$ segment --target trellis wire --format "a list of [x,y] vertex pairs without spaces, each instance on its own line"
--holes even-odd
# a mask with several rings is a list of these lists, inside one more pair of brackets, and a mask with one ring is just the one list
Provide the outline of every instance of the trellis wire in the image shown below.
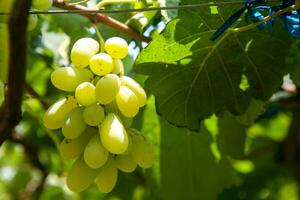
[[[122,13],[139,12],[154,11],[167,10],[171,10],[188,9],[204,7],[217,6],[230,6],[243,5],[245,1],[231,1],[233,2],[229,2],[203,3],[194,4],[182,5],[175,6],[155,7],[148,8],[128,9],[108,10],[103,9],[93,10],[58,10],[38,11],[30,11],[29,14],[93,14],[102,13],[106,14],[115,13]],[[269,0],[265,1],[266,4],[273,3],[277,3],[282,1],[279,0]],[[6,13],[0,12],[0,15],[8,15],[11,13]]]

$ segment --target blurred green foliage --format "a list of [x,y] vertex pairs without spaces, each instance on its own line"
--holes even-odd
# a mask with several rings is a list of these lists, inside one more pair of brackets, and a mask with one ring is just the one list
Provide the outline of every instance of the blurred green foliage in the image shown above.
[[[129,174],[119,172],[120,177],[116,187],[112,193],[105,195],[100,193],[94,185],[86,191],[79,194],[72,193],[66,186],[65,181],[66,172],[72,163],[61,160],[57,147],[62,138],[61,134],[57,131],[49,131],[41,124],[41,118],[45,110],[40,101],[26,93],[22,107],[23,120],[16,128],[14,135],[15,139],[6,141],[0,148],[0,200],[27,199],[56,200],[92,200],[96,199],[103,200],[210,200],[218,199],[225,200],[245,199],[250,200],[299,200],[299,179],[295,176],[293,168],[287,165],[284,158],[285,145],[293,118],[293,107],[281,107],[278,99],[266,105],[262,102],[255,100],[251,101],[249,110],[243,115],[236,117],[224,112],[222,117],[218,118],[214,116],[202,122],[200,133],[193,133],[185,129],[176,127],[168,123],[157,115],[155,108],[155,98],[150,95],[147,106],[134,121],[134,127],[141,130],[155,146],[156,162],[151,169],[143,170],[139,168],[135,173]],[[78,38],[88,36],[97,38],[91,24],[86,18],[76,15],[40,15],[38,27],[29,34],[28,41],[28,57],[26,81],[49,105],[59,98],[68,94],[57,91],[50,82],[49,78],[52,70],[58,67],[69,65],[69,56],[70,47]],[[130,55],[125,61],[126,73],[142,83],[146,77],[136,74],[133,70],[134,60],[142,45],[127,38],[131,48]],[[176,12],[162,11],[160,20],[154,19],[149,21],[148,25],[143,26],[145,31],[151,32],[161,28],[159,22],[165,22],[176,16]],[[125,36],[100,23],[98,27],[105,38],[113,36]],[[113,17],[125,23],[134,15],[128,14],[114,14]],[[0,82],[0,104],[2,104],[4,85]],[[177,0],[160,2],[167,5],[174,5],[179,4]],[[122,5],[117,7],[128,8],[133,5]],[[96,0],[92,0],[88,5],[96,4]],[[113,9],[117,6],[112,6],[107,9]]]

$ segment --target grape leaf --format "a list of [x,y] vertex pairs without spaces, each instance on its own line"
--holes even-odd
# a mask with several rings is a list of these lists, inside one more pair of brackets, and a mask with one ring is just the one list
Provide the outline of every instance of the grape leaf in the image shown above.
[[[285,58],[290,42],[289,38],[282,28],[274,27],[274,33],[270,34],[255,29],[239,33],[227,32],[216,41],[212,43],[209,39],[214,32],[232,12],[232,8],[220,8],[218,14],[211,15],[209,8],[201,9],[180,11],[178,18],[169,22],[163,33],[155,38],[141,53],[137,59],[135,69],[139,73],[150,75],[145,85],[156,97],[157,112],[172,124],[181,127],[186,127],[192,130],[199,130],[201,121],[214,113],[218,114],[220,111],[227,110],[234,114],[242,114],[247,108],[251,99],[255,98],[263,101],[268,100],[273,93],[278,90],[282,82],[282,77],[285,72]],[[245,91],[240,88],[242,77],[246,78],[249,86]]]
[[239,159],[243,156],[245,147],[246,133],[247,126],[239,123],[238,122],[233,116],[227,116],[224,118],[219,118],[218,123],[218,135],[217,137],[218,147],[221,153],[225,155],[225,154],[230,156],[235,159]]
[[[160,155],[161,177],[161,187],[162,199],[167,200],[173,200],[192,199],[190,200],[203,199],[208,200],[217,199],[218,195],[224,188],[232,185],[236,181],[234,173],[225,153],[221,151],[221,155],[220,160],[216,159],[211,149],[211,144],[214,143],[213,138],[206,128],[205,126],[201,126],[200,134],[194,134],[190,130],[182,128],[178,128],[169,124],[166,120],[161,120],[161,151]],[[222,148],[219,149],[228,151],[229,140],[222,140]],[[238,139],[231,144],[232,146],[231,151],[238,145]],[[174,134],[170,137],[170,133]],[[238,147],[236,151],[240,151]]]

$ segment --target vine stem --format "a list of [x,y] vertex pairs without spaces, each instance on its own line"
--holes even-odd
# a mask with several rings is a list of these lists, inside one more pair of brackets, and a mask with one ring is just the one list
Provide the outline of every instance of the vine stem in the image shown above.
[[28,16],[31,5],[31,0],[23,0],[21,1],[15,1],[13,8],[14,11],[11,15],[9,21],[9,30],[10,38],[9,42],[10,48],[9,68],[7,90],[5,97],[5,101],[0,109],[0,145],[11,135],[16,125],[20,122],[22,118],[22,114],[21,107],[24,88],[26,69],[26,51],[27,47],[26,43],[27,33]]
[[[135,31],[126,25],[102,13],[83,13],[85,12],[81,13],[80,14],[89,18],[94,24],[101,23],[111,27],[118,31],[119,31],[135,39],[147,42],[149,42],[151,39],[140,34]],[[53,2],[53,6],[67,10],[86,11],[90,10],[87,7],[79,5],[70,5],[66,3],[62,0],[54,0]]]
[[255,28],[261,24],[270,20],[275,17],[291,11],[299,9],[299,7],[295,5],[293,5],[282,9],[278,11],[273,14],[269,15],[265,17],[261,20],[257,22],[241,27],[237,28],[231,29],[231,31],[237,33],[242,32]]

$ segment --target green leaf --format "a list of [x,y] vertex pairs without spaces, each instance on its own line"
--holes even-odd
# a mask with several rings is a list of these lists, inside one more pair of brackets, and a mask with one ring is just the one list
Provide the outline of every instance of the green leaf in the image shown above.
[[155,104],[154,97],[150,96],[147,102],[147,105],[144,112],[144,121],[143,125],[142,132],[154,146],[155,148],[155,155],[157,159],[156,160],[151,168],[146,171],[145,175],[148,187],[145,187],[145,193],[143,199],[148,199],[150,200],[155,199],[159,199],[160,191],[160,175],[161,175],[159,158],[160,156],[160,129],[159,116],[157,116],[155,109]]
[[[282,82],[282,77],[285,72],[285,58],[289,46],[290,40],[282,28],[277,30],[276,26],[273,34],[265,33],[256,29],[239,33],[227,32],[216,41],[212,43],[209,39],[212,34],[233,10],[225,7],[219,9],[219,15],[211,15],[209,8],[193,10],[180,11],[179,17],[171,21],[162,34],[154,39],[141,53],[137,59],[135,68],[138,73],[150,75],[145,85],[156,97],[156,104],[158,113],[175,126],[186,127],[192,130],[199,130],[199,121],[200,121],[215,113],[217,114],[225,109],[234,114],[242,114],[247,108],[252,97],[264,101],[268,100],[273,93],[278,90]],[[240,88],[242,77],[247,79],[249,86],[245,91]]]
[[235,117],[238,122],[245,125],[249,125],[249,126],[254,124],[257,117],[263,113],[264,113],[265,109],[265,102],[258,100],[255,99],[251,99],[250,103],[247,109],[242,115],[238,116]]
[[161,155],[160,159],[161,169],[161,183],[162,199],[167,200],[176,200],[189,199],[193,200],[200,199],[208,200],[217,199],[219,193],[226,187],[230,186],[235,180],[233,170],[228,161],[226,156],[222,156],[220,159],[216,159],[211,149],[211,145],[213,144],[213,139],[210,133],[206,129],[203,125],[200,134],[195,134],[187,129],[174,127],[164,120],[161,120]]
[[228,155],[235,159],[240,159],[244,153],[246,136],[246,132],[247,126],[238,123],[234,117],[226,116],[228,117],[223,118],[219,118],[218,123],[218,130],[219,130],[217,139],[218,141],[218,147],[220,151],[223,155]]

